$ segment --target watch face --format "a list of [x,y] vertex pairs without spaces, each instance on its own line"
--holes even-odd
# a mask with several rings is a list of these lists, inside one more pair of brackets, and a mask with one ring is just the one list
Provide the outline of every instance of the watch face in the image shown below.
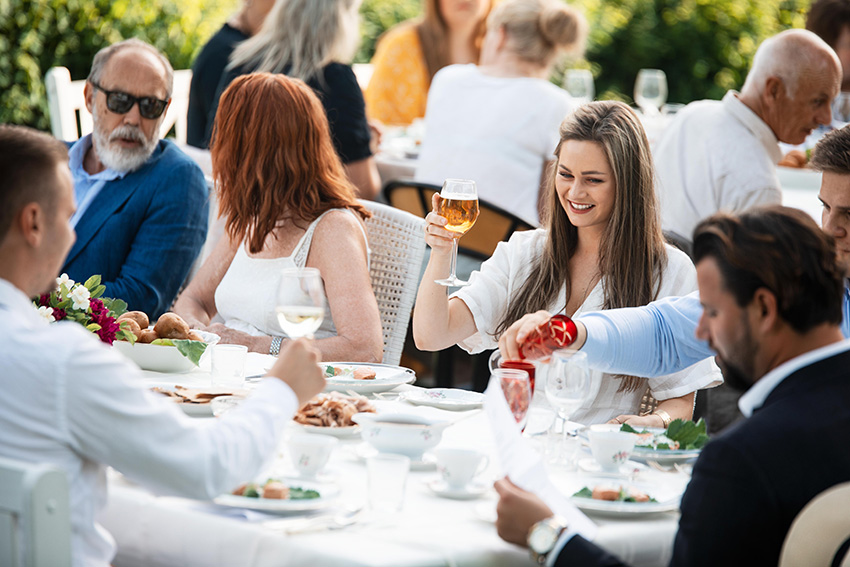
[[549,552],[556,543],[558,535],[558,530],[546,521],[536,524],[532,529],[528,538],[528,543],[531,550],[539,554],[544,554]]

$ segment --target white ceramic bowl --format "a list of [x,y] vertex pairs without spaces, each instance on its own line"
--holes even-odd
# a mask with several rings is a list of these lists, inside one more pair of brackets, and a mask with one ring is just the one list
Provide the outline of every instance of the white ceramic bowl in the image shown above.
[[[175,346],[170,346],[136,343],[132,345],[125,341],[115,341],[112,346],[142,369],[168,373],[185,373],[196,367],[190,360],[182,355]],[[209,355],[211,346],[217,343],[221,339],[217,334],[201,331],[196,331],[204,340],[209,345],[200,359],[202,360]]]
[[389,414],[359,413],[352,416],[352,421],[359,424],[362,428],[361,437],[381,453],[393,453],[407,456],[412,460],[421,460],[424,452],[434,447],[440,442],[443,431],[451,422],[434,420],[411,414]]

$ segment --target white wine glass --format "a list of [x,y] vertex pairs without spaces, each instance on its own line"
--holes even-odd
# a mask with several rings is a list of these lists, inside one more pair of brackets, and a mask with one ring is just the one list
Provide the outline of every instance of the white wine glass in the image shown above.
[[566,350],[558,350],[553,353],[546,375],[545,392],[548,401],[555,408],[562,424],[563,437],[565,440],[568,434],[566,425],[572,415],[586,403],[590,402],[591,395],[596,396],[592,390],[591,376],[585,353]]
[[449,221],[444,228],[453,232],[451,264],[451,275],[445,279],[435,280],[438,284],[451,287],[465,286],[469,283],[459,279],[456,274],[458,243],[459,238],[473,227],[479,213],[479,207],[476,186],[474,181],[457,179],[447,179],[442,186],[440,204],[438,213]]
[[584,104],[592,101],[595,95],[594,82],[591,71],[586,69],[570,69],[565,72],[563,87],[579,104]]
[[278,291],[275,311],[281,329],[291,338],[307,337],[312,338],[313,333],[319,328],[324,318],[325,310],[325,296],[323,284],[319,270],[315,268],[291,268],[282,271]]
[[638,73],[634,90],[634,98],[636,103],[645,115],[655,116],[659,114],[659,110],[666,103],[668,91],[666,76],[662,70],[654,69],[641,69]]

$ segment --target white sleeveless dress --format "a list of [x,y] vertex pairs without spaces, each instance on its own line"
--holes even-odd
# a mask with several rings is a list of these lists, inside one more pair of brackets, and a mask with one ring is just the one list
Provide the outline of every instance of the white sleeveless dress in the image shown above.
[[[313,221],[288,257],[274,258],[254,258],[249,256],[246,249],[247,243],[243,242],[215,292],[215,303],[219,315],[224,321],[225,326],[255,336],[287,336],[278,323],[275,313],[281,271],[290,268],[301,268],[305,266],[315,228],[324,215],[334,210],[342,210],[359,218],[357,214],[349,209],[331,209],[318,217]],[[326,304],[324,319],[320,327],[314,335],[316,339],[326,338],[337,334],[329,306]],[[362,224],[358,222],[367,244],[368,254],[368,242]]]

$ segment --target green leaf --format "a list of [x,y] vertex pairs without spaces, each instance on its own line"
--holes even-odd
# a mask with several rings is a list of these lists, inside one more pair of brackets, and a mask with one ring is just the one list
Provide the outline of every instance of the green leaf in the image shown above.
[[131,344],[135,344],[136,340],[135,334],[129,331],[122,329],[116,332],[116,340],[125,341]]
[[592,491],[589,487],[584,487],[572,495],[574,496],[572,497],[591,498],[592,498]]
[[622,423],[620,430],[621,432],[634,433],[638,433],[638,431],[636,430],[628,424],[624,423],[623,425]]
[[310,489],[306,489],[299,487],[290,487],[289,492],[289,500],[303,500],[319,498],[320,494],[318,491]]
[[116,318],[119,317],[127,311],[127,306],[126,302],[118,298],[102,298],[102,303],[103,301],[105,308],[109,311],[110,315]]
[[150,344],[161,346],[175,346],[174,342],[170,339],[154,339]]
[[[692,449],[699,448],[707,442],[706,425],[704,419],[701,418],[698,422],[688,421],[677,419],[672,422],[667,429],[665,434],[669,439],[679,442],[680,450]],[[697,446],[698,441],[701,445]]]
[[101,329],[100,325],[96,323],[91,323],[85,326],[87,327],[85,328],[92,332],[95,332]]
[[105,290],[106,289],[104,285],[99,285],[89,292],[92,299],[101,297]]
[[242,495],[243,496],[249,498],[259,498],[260,496],[257,485],[253,483],[249,483],[246,487]]
[[101,276],[96,274],[88,278],[83,285],[88,288],[90,292],[95,288],[101,284]]
[[204,341],[184,340],[174,339],[173,343],[177,348],[180,353],[191,361],[198,367],[200,360],[208,345]]

